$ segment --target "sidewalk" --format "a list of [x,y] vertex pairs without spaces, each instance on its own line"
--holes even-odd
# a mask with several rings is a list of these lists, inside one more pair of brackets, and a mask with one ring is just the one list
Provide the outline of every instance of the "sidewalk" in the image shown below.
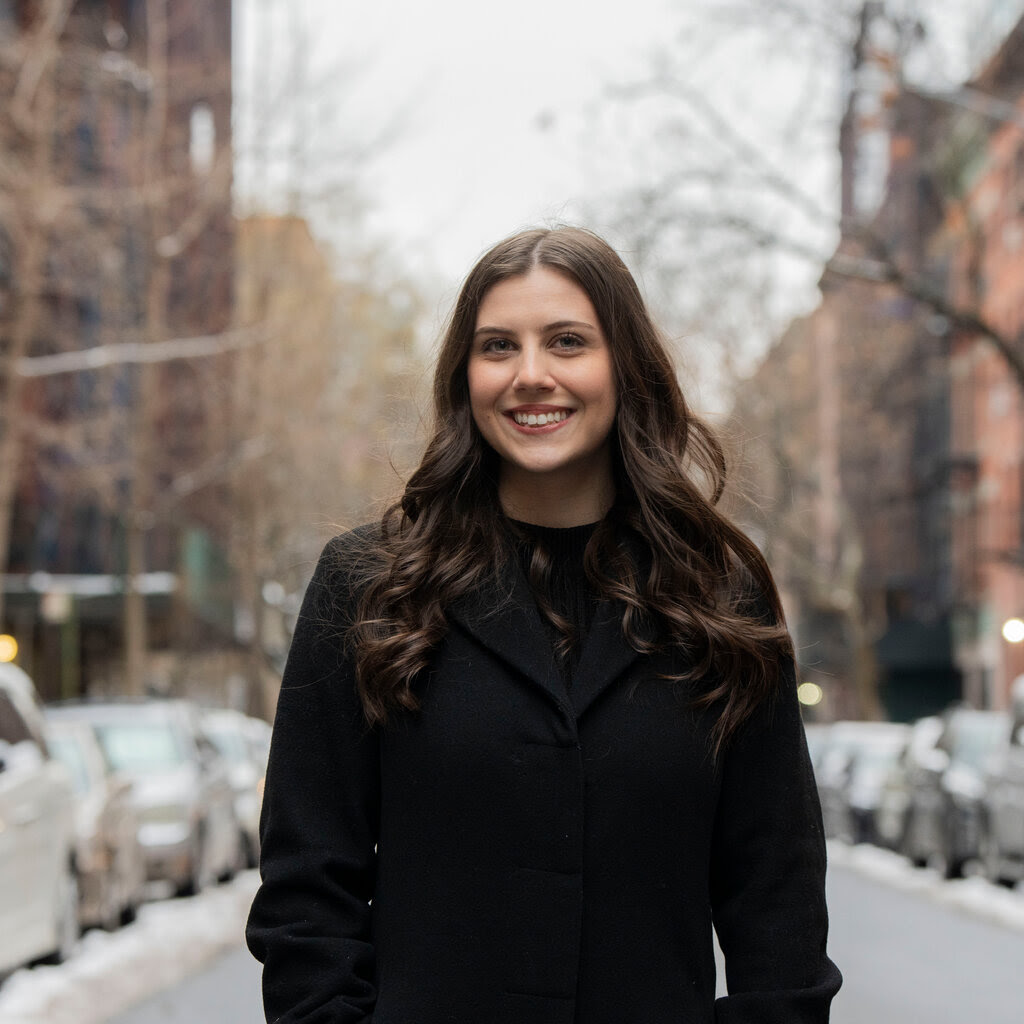
[[148,996],[192,974],[223,953],[240,946],[247,913],[258,884],[258,872],[248,870],[230,884],[208,889],[189,899],[167,899],[144,904],[135,923],[112,933],[89,931],[70,960],[63,965],[19,970],[0,985],[0,1024],[102,1024]]

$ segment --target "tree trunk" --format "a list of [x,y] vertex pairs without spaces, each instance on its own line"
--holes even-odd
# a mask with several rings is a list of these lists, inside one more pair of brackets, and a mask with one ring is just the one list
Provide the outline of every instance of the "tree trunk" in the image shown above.
[[[5,371],[0,377],[4,385],[0,395],[0,576],[7,571],[13,511],[23,439],[21,415],[24,380],[18,372],[19,361],[28,355],[38,326],[47,246],[50,228],[44,212],[50,205],[45,192],[53,186],[52,161],[55,90],[50,71],[52,57],[41,63],[34,91],[32,153],[24,178],[6,186],[19,198],[16,208],[25,221],[19,227],[15,221],[11,231],[14,253],[13,287],[15,298],[15,313],[7,347]],[[4,588],[0,582],[0,626],[4,619]]]

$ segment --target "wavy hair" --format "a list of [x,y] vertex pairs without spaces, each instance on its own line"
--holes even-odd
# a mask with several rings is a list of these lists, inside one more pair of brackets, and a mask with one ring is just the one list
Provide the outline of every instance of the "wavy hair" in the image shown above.
[[[626,641],[643,653],[682,648],[688,669],[670,679],[694,684],[694,704],[715,711],[713,738],[716,754],[761,703],[778,691],[784,661],[793,654],[778,595],[768,566],[753,542],[716,507],[725,485],[726,464],[721,444],[711,430],[688,409],[669,356],[629,270],[605,240],[583,228],[563,227],[525,231],[500,242],[485,254],[466,277],[445,331],[433,380],[433,431],[423,456],[399,500],[386,511],[362,573],[361,597],[348,633],[364,712],[370,724],[384,723],[394,711],[419,707],[414,683],[447,631],[446,608],[486,580],[496,578],[514,554],[515,537],[498,501],[498,459],[477,428],[470,411],[467,366],[479,305],[492,285],[542,266],[568,276],[588,294],[609,344],[617,386],[618,406],[611,450],[617,497],[587,545],[586,574],[599,595],[621,602]],[[530,581],[543,583],[548,564],[543,552],[533,560]],[[560,629],[566,625],[542,601],[542,610]]]

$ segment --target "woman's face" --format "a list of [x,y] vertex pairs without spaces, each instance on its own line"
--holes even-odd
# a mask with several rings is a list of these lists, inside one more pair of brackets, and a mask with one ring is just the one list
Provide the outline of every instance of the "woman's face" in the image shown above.
[[479,307],[467,369],[471,411],[478,429],[502,460],[501,490],[542,487],[546,496],[572,494],[577,503],[592,491],[606,493],[611,486],[610,436],[616,413],[617,399],[612,358],[609,345],[588,295],[572,278],[539,265],[525,274],[500,281],[486,292]]

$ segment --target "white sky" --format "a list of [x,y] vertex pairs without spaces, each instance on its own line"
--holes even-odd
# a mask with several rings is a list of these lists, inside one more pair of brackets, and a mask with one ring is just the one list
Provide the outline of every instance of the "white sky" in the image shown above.
[[[339,117],[357,137],[368,138],[397,119],[394,137],[361,181],[374,209],[372,226],[394,238],[423,270],[433,265],[445,278],[460,278],[485,247],[519,227],[547,219],[579,217],[575,202],[599,186],[605,172],[580,160],[580,133],[585,130],[584,109],[608,81],[640,74],[647,54],[672,29],[672,0],[523,0],[501,5],[469,0],[379,0],[374,4],[312,0],[304,5],[312,22],[325,12],[314,37],[312,66],[354,69],[343,89]],[[295,22],[273,11],[292,0],[243,0],[236,15],[236,43],[243,59],[269,44],[257,38],[272,24],[277,63],[284,58],[282,41]]]
[[[487,246],[521,227],[558,219],[580,221],[584,205],[624,187],[657,181],[672,154],[640,120],[643,108],[622,108],[612,117],[593,113],[608,85],[642,79],[657,49],[684,56],[686,70],[695,84],[714,90],[714,99],[742,131],[770,147],[781,132],[779,110],[794,109],[793,91],[813,87],[819,94],[797,102],[813,103],[823,124],[839,105],[838,73],[830,91],[799,70],[800,41],[786,40],[786,53],[774,53],[750,33],[733,45],[728,23],[709,53],[680,31],[686,17],[722,10],[730,0],[517,0],[500,4],[466,0],[235,0],[237,179],[240,197],[287,192],[289,176],[313,179],[356,184],[305,210],[322,236],[355,230],[385,239],[411,273],[436,283],[443,307],[470,266]],[[953,69],[966,17],[976,18],[990,0],[915,0],[953,40],[938,63]],[[835,201],[836,179],[832,125],[825,125],[820,158],[799,163],[808,189],[826,206]],[[813,305],[818,270],[808,264],[796,269],[776,312],[784,317]],[[337,212],[358,190],[366,216],[359,229]],[[309,98],[300,108],[275,100],[282,81],[287,94],[305,93]],[[257,121],[264,151],[255,158],[247,142]],[[369,160],[357,156],[382,135],[386,141]],[[834,241],[826,233],[813,241],[824,253]]]

